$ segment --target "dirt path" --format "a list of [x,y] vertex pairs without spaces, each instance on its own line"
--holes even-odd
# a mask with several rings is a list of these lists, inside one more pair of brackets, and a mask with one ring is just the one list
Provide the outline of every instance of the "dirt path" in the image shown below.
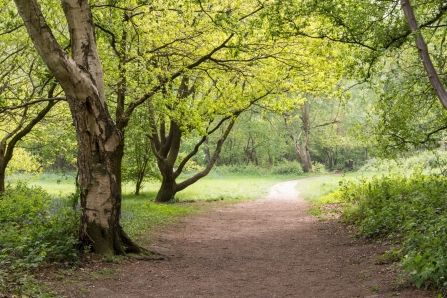
[[119,265],[110,265],[109,271],[117,270],[115,274],[108,275],[102,274],[96,281],[86,280],[63,286],[66,297],[105,297],[116,298],[157,297],[320,297],[336,298],[341,297],[432,297],[429,293],[407,288],[396,288],[392,281],[394,276],[390,269],[390,264],[379,265],[375,256],[386,251],[386,247],[351,238],[345,226],[333,221],[320,222],[306,213],[309,204],[299,198],[294,186],[298,183],[307,183],[303,180],[280,183],[275,186],[268,197],[255,201],[230,205],[202,215],[188,217],[175,228],[159,235],[155,249],[171,256],[167,261],[142,261]]

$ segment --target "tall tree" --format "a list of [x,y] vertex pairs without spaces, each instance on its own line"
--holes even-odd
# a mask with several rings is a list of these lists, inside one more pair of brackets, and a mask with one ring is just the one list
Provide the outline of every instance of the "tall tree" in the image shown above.
[[99,59],[94,32],[94,25],[88,1],[61,0],[71,39],[71,57],[61,46],[56,39],[44,16],[37,0],[16,0],[15,3],[29,35],[42,59],[64,91],[70,108],[76,130],[78,143],[78,160],[80,195],[82,209],[80,239],[82,243],[91,245],[94,251],[101,254],[125,253],[126,251],[141,252],[140,248],[131,241],[120,226],[119,219],[121,208],[121,191],[115,176],[115,153],[123,144],[122,135],[114,123],[109,113],[106,102],[102,67]]
[[[131,116],[142,103],[149,101],[149,117],[153,123],[148,130],[161,173],[165,176],[160,192],[169,195],[160,195],[157,201],[169,200],[174,194],[173,178],[181,173],[184,163],[176,158],[184,137],[194,131],[200,136],[198,146],[207,141],[207,135],[214,131],[211,124],[224,119],[228,120],[249,107],[253,96],[242,97],[240,87],[236,94],[219,95],[223,90],[236,84],[245,84],[247,91],[255,85],[260,90],[269,90],[274,93],[280,90],[291,92],[298,89],[309,89],[309,81],[319,81],[326,87],[332,84],[334,79],[312,66],[334,64],[330,60],[332,54],[324,54],[317,50],[326,47],[319,42],[313,43],[299,40],[269,39],[260,14],[270,3],[265,1],[251,2],[242,1],[198,2],[156,2],[149,6],[131,2],[117,1],[111,6],[98,1],[94,5],[100,43],[106,52],[104,65],[113,75],[106,76],[106,84],[116,97],[116,123],[124,135]],[[102,17],[105,13],[123,21],[114,23]],[[120,169],[119,156],[116,160],[117,177]],[[271,105],[287,106],[276,99]],[[176,174],[170,172],[177,163]],[[174,130],[179,143],[173,140]]]
[[309,138],[311,126],[310,111],[310,106],[308,100],[301,105],[300,109],[301,113],[299,117],[300,121],[300,129],[298,133],[294,123],[290,123],[291,121],[289,113],[284,114],[284,119],[288,128],[290,137],[292,139],[295,151],[299,161],[302,167],[304,172],[312,172],[312,161],[309,149]]

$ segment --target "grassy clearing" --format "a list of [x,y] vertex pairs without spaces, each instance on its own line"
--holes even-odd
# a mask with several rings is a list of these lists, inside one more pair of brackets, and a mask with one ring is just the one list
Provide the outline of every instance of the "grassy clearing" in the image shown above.
[[321,220],[326,220],[332,218],[338,218],[340,215],[344,204],[338,197],[330,195],[338,190],[342,181],[351,181],[356,180],[362,177],[370,177],[374,175],[374,173],[351,172],[344,174],[330,174],[322,176],[316,176],[304,183],[298,183],[295,188],[300,192],[300,197],[312,203],[309,213],[316,216]]
[[39,173],[41,174],[33,175],[30,174],[26,175],[16,175],[8,177],[7,181],[13,184],[15,184],[17,180],[26,183],[27,185],[39,187],[41,188],[51,195],[55,197],[65,197],[71,194],[75,193],[75,179],[76,173],[65,174],[51,173]]
[[[277,183],[284,181],[297,179],[305,176],[287,175],[275,175],[263,177],[259,176],[235,175],[225,175],[211,174],[196,183],[181,192],[177,193],[175,200],[177,202],[204,202],[221,201],[225,200],[227,202],[231,201],[250,200],[260,198],[268,194],[271,187]],[[160,182],[146,182],[144,186],[143,190],[140,196],[152,201],[155,197],[160,185]],[[133,185],[127,184],[123,186],[124,197],[130,196],[134,190]]]

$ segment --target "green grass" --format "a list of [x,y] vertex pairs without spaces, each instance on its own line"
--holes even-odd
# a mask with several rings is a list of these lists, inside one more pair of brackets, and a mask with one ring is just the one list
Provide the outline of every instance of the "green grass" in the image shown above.
[[347,180],[351,180],[356,179],[363,176],[367,176],[374,175],[369,173],[352,172],[347,174],[339,175],[332,174],[321,176],[316,176],[312,179],[308,180],[304,183],[298,183],[295,188],[300,192],[300,197],[304,199],[314,203],[318,203],[327,195],[335,191],[339,188],[340,183],[343,179]]
[[143,196],[125,195],[122,204],[122,213],[121,222],[125,230],[129,235],[132,238],[138,242],[142,241],[146,244],[151,243],[150,232],[156,229],[165,228],[177,220],[181,216],[199,212],[202,209],[198,206],[189,204],[156,204],[149,200]]
[[75,186],[75,173],[65,175],[53,173],[41,173],[37,175],[16,175],[8,177],[7,181],[13,183],[17,180],[23,181],[24,182],[31,186],[36,186],[40,187],[53,196],[58,197],[64,197],[70,195],[76,191]]
[[296,189],[300,192],[300,197],[312,203],[312,205],[309,210],[309,213],[317,217],[321,220],[326,220],[330,218],[337,218],[340,216],[345,203],[341,201],[339,196],[333,195],[339,188],[341,181],[351,181],[371,177],[378,174],[373,172],[369,172],[365,173],[361,172],[350,172],[345,174],[339,175],[330,174],[322,176],[316,176],[310,179],[297,184]]
[[[200,204],[184,204],[188,203],[199,203],[219,201],[233,202],[257,199],[266,196],[272,186],[279,182],[289,180],[298,179],[297,175],[275,175],[267,177],[261,177],[257,175],[250,176],[239,174],[232,175],[212,173],[183,191],[177,193],[175,200],[176,204],[168,204],[162,205],[153,203],[160,185],[159,181],[150,181],[145,183],[140,195],[134,195],[134,185],[127,183],[123,183],[122,224],[129,235],[139,241],[146,237],[150,231],[165,227],[174,222],[181,216],[202,212],[204,206]],[[58,197],[65,197],[75,191],[75,174],[65,176],[52,173],[43,173],[39,175],[22,175],[10,178],[11,183],[15,178],[25,181],[30,185],[39,186],[53,196]],[[188,176],[183,176],[184,180]]]
[[[238,175],[226,176],[215,174],[210,174],[184,190],[176,194],[176,202],[207,202],[224,200],[229,201],[250,200],[260,198],[268,194],[271,187],[277,183],[289,180],[299,179],[300,177],[289,175],[277,175],[265,177]],[[144,197],[150,200],[154,199],[160,186],[160,182],[146,182],[140,196]],[[123,193],[126,197],[134,192],[134,186],[126,183],[123,187]]]

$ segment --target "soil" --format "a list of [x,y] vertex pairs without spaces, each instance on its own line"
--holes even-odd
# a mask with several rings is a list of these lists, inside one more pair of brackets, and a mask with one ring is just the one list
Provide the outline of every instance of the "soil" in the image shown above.
[[412,298],[435,297],[433,293],[416,289],[412,287],[400,285],[396,279],[395,265],[377,257],[386,252],[389,247],[384,244],[369,243],[363,239],[353,237],[349,227],[335,220],[321,221],[307,213],[310,204],[300,198],[295,188],[296,183],[306,183],[306,179],[277,184],[272,189],[270,195],[259,200],[234,204],[217,205],[211,212],[186,217],[169,229],[150,236],[157,243],[150,248],[168,257],[163,260],[152,261],[128,260],[121,264],[95,262],[72,275],[69,279],[54,280],[48,284],[64,297],[97,297],[120,298],[155,297],[326,297],[388,297],[395,296]]

